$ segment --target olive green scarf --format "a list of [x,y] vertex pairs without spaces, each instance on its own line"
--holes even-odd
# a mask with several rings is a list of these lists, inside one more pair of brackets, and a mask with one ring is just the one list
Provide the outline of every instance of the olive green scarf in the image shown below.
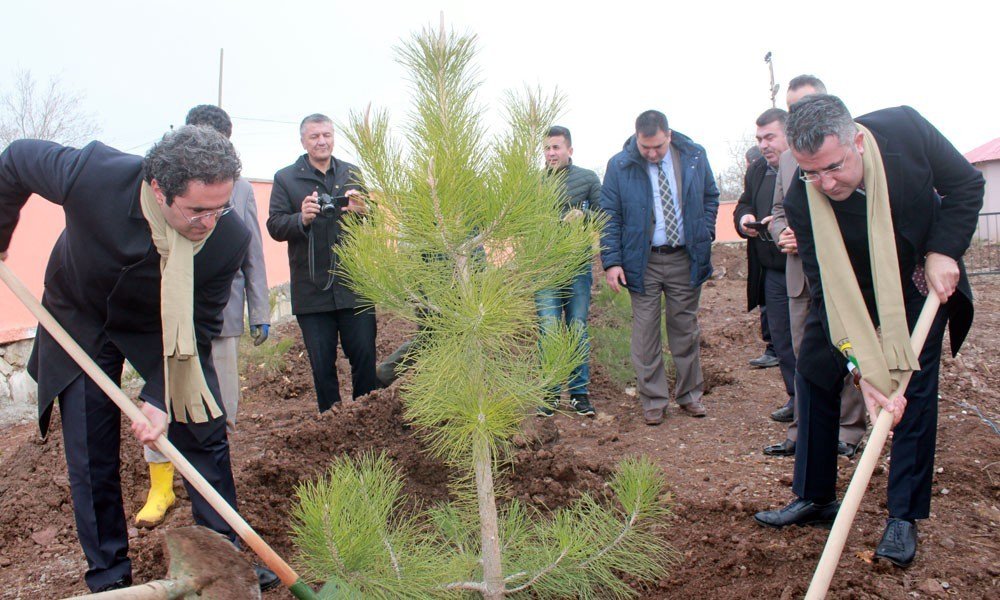
[[198,354],[193,315],[194,309],[193,291],[194,275],[193,259],[211,234],[201,241],[194,242],[182,236],[167,223],[159,206],[154,192],[148,183],[143,182],[140,198],[142,211],[150,227],[153,241],[160,255],[161,285],[161,320],[163,337],[165,402],[169,419],[187,423],[189,418],[198,423],[219,417],[223,414],[206,381]]
[[807,194],[831,340],[840,349],[850,348],[864,379],[888,397],[905,372],[919,370],[918,360],[910,344],[885,173],[880,151],[871,132],[861,125],[857,125],[863,136],[863,152],[864,182],[867,199],[867,233],[876,303],[882,336],[880,341],[869,315],[855,275],[829,198],[812,184],[806,184]]

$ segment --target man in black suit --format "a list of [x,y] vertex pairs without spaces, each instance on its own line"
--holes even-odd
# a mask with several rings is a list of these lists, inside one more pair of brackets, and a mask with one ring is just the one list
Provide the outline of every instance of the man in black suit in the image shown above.
[[[748,239],[747,311],[759,306],[766,316],[768,335],[777,357],[787,396],[786,402],[771,415],[776,421],[790,420],[793,412],[795,357],[792,344],[785,273],[786,258],[770,237],[766,226],[772,219],[771,213],[777,176],[777,167],[781,154],[788,148],[784,131],[787,114],[783,109],[771,108],[762,113],[756,120],[756,137],[762,156],[751,164],[745,176],[744,190],[734,212],[734,221],[738,234]],[[753,228],[750,223],[760,223],[763,227]]]
[[[144,158],[121,153],[96,141],[79,150],[37,140],[16,140],[0,156],[0,259],[4,259],[22,207],[33,193],[64,207],[66,224],[48,260],[42,303],[113,381],[120,383],[124,359],[128,359],[146,382],[140,394],[142,410],[152,424],[132,424],[133,433],[143,443],[152,443],[167,427],[166,402],[172,405],[169,439],[233,507],[237,506],[223,411],[218,409],[219,389],[211,355],[211,342],[220,332],[231,283],[246,254],[250,235],[239,219],[229,216],[229,197],[241,167],[233,146],[222,134],[206,128],[186,126],[167,134]],[[54,402],[58,396],[77,533],[89,564],[85,583],[94,592],[130,586],[131,568],[120,478],[120,411],[44,329],[39,327],[28,369],[38,382],[39,427],[46,435]],[[191,485],[187,486],[195,521],[236,540],[234,532]],[[179,343],[173,357],[164,360],[164,321],[177,325]],[[185,365],[170,368],[171,398],[165,399],[164,363],[186,357]],[[185,405],[177,404],[186,382],[198,379]],[[259,567],[258,574],[267,587],[278,583],[275,574]],[[173,294],[182,289],[187,293],[176,302]],[[177,377],[188,370],[198,377]],[[161,257],[167,270],[161,276]]]
[[[943,304],[935,319],[903,399],[892,402],[868,380],[874,374],[863,369],[856,380],[871,412],[877,405],[892,412],[895,422],[888,486],[888,524],[874,556],[902,567],[910,566],[916,554],[916,520],[929,517],[937,416],[938,375],[944,329],[948,323],[953,353],[957,352],[971,325],[973,311],[971,290],[961,260],[975,229],[984,194],[984,177],[927,121],[909,106],[885,109],[858,118],[855,125],[845,105],[833,95],[808,96],[793,106],[785,130],[794,156],[799,164],[799,177],[787,192],[784,204],[789,224],[795,232],[812,299],[797,366],[796,385],[801,411],[793,490],[798,498],[782,510],[758,512],[755,518],[761,525],[778,526],[832,523],[839,506],[835,496],[839,395],[847,369],[844,355],[831,343],[830,309],[823,298],[840,292],[834,287],[854,284],[848,280],[823,282],[831,270],[817,256],[817,244],[826,245],[813,231],[831,225],[817,220],[818,202],[829,202],[861,295],[873,328],[886,319],[881,299],[874,297],[879,278],[873,275],[872,263],[879,261],[868,235],[874,178],[863,162],[880,153],[897,258],[906,326],[912,330],[924,302],[923,289],[938,295]],[[882,339],[886,338],[886,322],[882,322]],[[807,184],[814,189],[808,199]]]
[[[305,117],[300,125],[300,140],[306,152],[293,163],[275,173],[266,228],[274,240],[288,243],[292,311],[299,323],[312,370],[319,411],[324,412],[341,401],[336,363],[338,340],[351,365],[353,398],[358,398],[380,387],[376,374],[376,347],[377,325],[374,307],[355,295],[340,273],[335,247],[341,243],[342,226],[349,213],[364,215],[368,210],[360,184],[361,176],[356,166],[334,157],[334,128],[330,117],[317,113]],[[343,199],[340,207],[326,202],[337,198]]]

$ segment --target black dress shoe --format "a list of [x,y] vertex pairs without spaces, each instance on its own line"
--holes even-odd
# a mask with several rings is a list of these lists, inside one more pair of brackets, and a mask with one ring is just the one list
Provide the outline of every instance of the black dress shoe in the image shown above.
[[257,575],[260,589],[263,592],[274,588],[280,585],[281,581],[274,572],[265,566],[255,565],[254,570]]
[[131,575],[125,575],[113,582],[92,590],[93,593],[98,593],[127,588],[132,586],[133,580]]
[[887,524],[881,540],[874,555],[874,559],[883,559],[887,560],[897,567],[906,568],[911,565],[915,557],[917,546],[917,529],[916,524],[909,521],[890,517]]
[[793,408],[789,406],[784,406],[770,413],[770,418],[777,422],[792,422],[794,417]]
[[842,441],[838,441],[838,455],[843,456],[848,458],[852,458],[857,453],[858,449],[858,444],[852,444]]
[[833,523],[840,505],[836,500],[821,504],[816,503],[812,501],[799,498],[780,510],[762,511],[755,514],[754,518],[759,525],[775,528],[781,528],[791,525],[824,527],[829,528]]
[[786,438],[783,442],[766,446],[763,450],[763,454],[770,456],[793,456],[795,452],[796,443]]
[[777,356],[765,352],[764,354],[759,357],[752,359],[748,361],[751,366],[757,368],[769,368],[778,366],[780,361]]

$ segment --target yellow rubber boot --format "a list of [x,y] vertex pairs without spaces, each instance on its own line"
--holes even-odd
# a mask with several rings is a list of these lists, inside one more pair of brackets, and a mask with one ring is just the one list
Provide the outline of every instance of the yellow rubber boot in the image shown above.
[[145,505],[135,517],[135,523],[138,527],[153,528],[162,522],[168,509],[174,504],[176,499],[173,488],[174,465],[168,461],[164,463],[149,463],[150,475],[150,487]]

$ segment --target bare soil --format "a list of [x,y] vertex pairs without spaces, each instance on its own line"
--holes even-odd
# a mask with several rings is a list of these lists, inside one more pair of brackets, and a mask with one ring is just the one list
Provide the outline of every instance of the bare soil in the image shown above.
[[[760,448],[783,439],[785,426],[769,421],[768,414],[784,402],[778,369],[752,370],[746,362],[761,353],[757,315],[745,313],[745,253],[741,246],[718,246],[714,252],[718,278],[706,284],[700,305],[708,418],[692,420],[673,407],[660,427],[643,425],[636,397],[610,380],[601,364],[592,364],[592,396],[599,413],[593,420],[566,413],[547,420],[526,419],[527,434],[514,453],[505,492],[545,509],[562,506],[585,492],[599,492],[619,458],[646,453],[663,466],[674,502],[674,513],[664,535],[683,560],[655,583],[636,587],[642,598],[802,598],[826,539],[826,531],[804,528],[777,531],[760,528],[751,519],[755,511],[782,506],[791,499],[792,458],[765,458]],[[855,522],[830,591],[829,598],[1000,598],[1000,435],[986,420],[1000,424],[1000,360],[992,349],[1000,334],[1000,278],[985,276],[972,279],[977,296],[977,320],[960,358],[943,360],[932,518],[920,523],[920,549],[916,563],[905,571],[870,562],[885,520],[886,459],[884,454]],[[416,502],[431,502],[447,498],[448,469],[423,454],[419,437],[403,421],[396,386],[317,415],[308,364],[296,325],[278,326],[274,336],[294,336],[286,370],[275,374],[247,365],[238,432],[231,438],[241,514],[285,559],[292,559],[288,514],[296,484],[320,474],[335,455],[385,450],[406,475],[408,496]],[[0,599],[56,598],[86,593],[82,577],[86,564],[75,535],[59,425],[43,442],[33,425],[16,425],[0,431]],[[165,575],[161,529],[131,531],[131,553],[137,582]],[[123,426],[122,473],[126,513],[133,516],[144,500],[146,469],[140,449]],[[411,326],[384,314],[379,319],[379,356],[386,356],[410,334]],[[186,493],[177,481],[178,505],[168,514],[165,528],[192,523]],[[841,488],[846,487],[856,461],[840,459]],[[342,358],[339,369],[348,399],[349,367]],[[285,590],[266,593],[267,598],[291,597]]]

